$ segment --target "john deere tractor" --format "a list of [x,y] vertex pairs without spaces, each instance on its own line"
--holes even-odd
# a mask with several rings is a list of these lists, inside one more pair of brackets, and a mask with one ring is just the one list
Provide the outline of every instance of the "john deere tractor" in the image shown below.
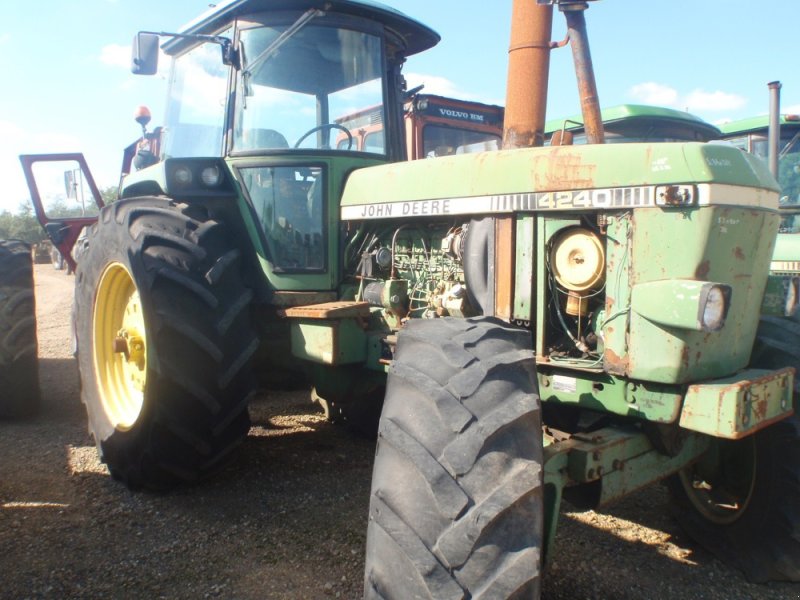
[[[76,329],[83,398],[99,450],[112,475],[132,487],[166,488],[211,474],[248,431],[247,407],[257,374],[279,375],[300,368],[332,417],[363,431],[378,430],[367,539],[365,595],[371,598],[495,598],[539,596],[542,563],[552,547],[562,497],[584,507],[597,507],[655,482],[666,479],[692,533],[755,579],[800,579],[800,439],[793,415],[793,368],[768,368],[751,359],[761,306],[785,305],[787,299],[766,284],[778,225],[778,185],[760,161],[733,148],[699,143],[605,145],[585,26],[585,1],[514,2],[503,150],[404,162],[402,63],[440,40],[433,30],[385,5],[359,0],[227,0],[173,34],[139,33],[134,44],[134,71],[154,74],[159,41],[173,59],[166,121],[127,152],[118,200],[103,208],[86,236],[76,274]],[[553,3],[566,16],[589,145],[542,148]],[[381,143],[361,149],[340,139],[355,137],[341,118],[364,106],[377,107],[384,134]],[[83,223],[49,222],[64,244],[76,239]],[[22,157],[29,175],[40,161],[82,161],[82,156]]]

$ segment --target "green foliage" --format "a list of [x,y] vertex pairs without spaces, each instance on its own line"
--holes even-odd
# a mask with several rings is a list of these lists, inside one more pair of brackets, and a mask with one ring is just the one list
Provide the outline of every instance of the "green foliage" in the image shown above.
[[118,187],[112,186],[107,187],[107,188],[100,190],[101,195],[102,199],[105,204],[110,204],[118,199]]
[[0,215],[0,239],[21,239],[30,243],[35,243],[44,239],[45,235],[40,225],[30,209],[27,213],[20,211],[18,215],[13,215],[8,211],[3,211]]
[[[0,239],[21,239],[29,243],[37,243],[47,238],[34,213],[33,207],[30,202],[24,202],[19,205],[17,213],[13,214],[7,210],[0,213]],[[92,199],[87,199],[87,205],[83,207],[75,205],[72,200],[69,207],[65,199],[56,199],[45,208],[48,218],[55,219],[85,216],[95,216],[99,213],[97,207]],[[112,186],[100,191],[104,202],[109,203],[117,200],[117,188]]]

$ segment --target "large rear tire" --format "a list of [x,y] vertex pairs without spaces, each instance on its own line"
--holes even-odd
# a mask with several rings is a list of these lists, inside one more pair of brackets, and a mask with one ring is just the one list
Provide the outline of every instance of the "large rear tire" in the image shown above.
[[19,240],[0,240],[0,417],[26,417],[34,415],[40,408],[40,394],[38,376],[38,350],[36,325],[33,264],[30,246]]
[[539,598],[542,536],[542,442],[539,407],[530,334],[491,318],[413,320],[400,332],[395,360],[389,375],[374,467],[368,528],[365,582],[365,598]]
[[[685,469],[669,481],[678,521],[691,537],[714,554],[743,571],[748,579],[755,582],[778,581],[800,581],[800,421],[796,415],[768,427],[752,436],[738,441],[714,440],[712,450],[696,464]],[[758,331],[751,362],[754,367],[775,369],[792,366],[800,373],[800,325],[796,318],[762,317]],[[795,379],[794,405],[797,411],[800,381]]]
[[255,386],[250,362],[258,344],[249,318],[252,293],[243,284],[240,272],[241,256],[224,224],[210,218],[202,207],[190,207],[159,198],[140,198],[116,202],[104,208],[89,235],[86,254],[79,265],[76,282],[77,341],[82,390],[92,432],[102,458],[113,476],[132,488],[162,489],[197,481],[217,469],[231,450],[246,436],[250,425],[246,406]]

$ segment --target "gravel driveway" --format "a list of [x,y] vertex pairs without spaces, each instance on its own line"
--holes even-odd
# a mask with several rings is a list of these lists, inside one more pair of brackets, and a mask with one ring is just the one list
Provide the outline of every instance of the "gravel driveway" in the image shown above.
[[[192,488],[166,494],[132,493],[112,480],[98,458],[80,405],[75,361],[70,356],[69,318],[74,277],[47,265],[36,265],[37,307],[44,407],[39,417],[26,422],[0,421],[0,598],[254,598],[303,599],[360,597],[373,445],[327,424],[302,391],[263,394],[251,406],[253,428],[228,469],[214,479]],[[544,582],[543,599],[799,599],[800,584],[751,585],[690,541],[669,517],[667,493],[658,485],[628,498],[602,513],[563,510],[555,552]]]

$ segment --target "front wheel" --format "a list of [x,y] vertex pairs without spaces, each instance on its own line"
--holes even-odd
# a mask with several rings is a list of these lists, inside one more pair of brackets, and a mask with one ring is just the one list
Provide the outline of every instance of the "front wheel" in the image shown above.
[[690,536],[718,557],[743,571],[749,580],[756,582],[777,581],[800,581],[800,421],[794,416],[740,441],[715,440],[709,452],[697,462],[669,480],[677,519]]
[[530,334],[490,318],[445,319],[411,320],[399,334],[396,356],[389,375],[374,466],[367,538],[365,598],[539,598],[542,533],[542,438]]
[[102,458],[113,476],[133,488],[143,487],[161,489],[195,481],[214,471],[233,447],[243,439],[249,428],[247,402],[254,386],[249,362],[258,345],[248,316],[252,293],[243,285],[239,271],[241,258],[226,227],[206,214],[204,210],[157,198],[139,198],[113,203],[102,210],[97,225],[90,231],[85,258],[79,263],[76,284],[77,343],[83,402],[87,409],[89,424]]

